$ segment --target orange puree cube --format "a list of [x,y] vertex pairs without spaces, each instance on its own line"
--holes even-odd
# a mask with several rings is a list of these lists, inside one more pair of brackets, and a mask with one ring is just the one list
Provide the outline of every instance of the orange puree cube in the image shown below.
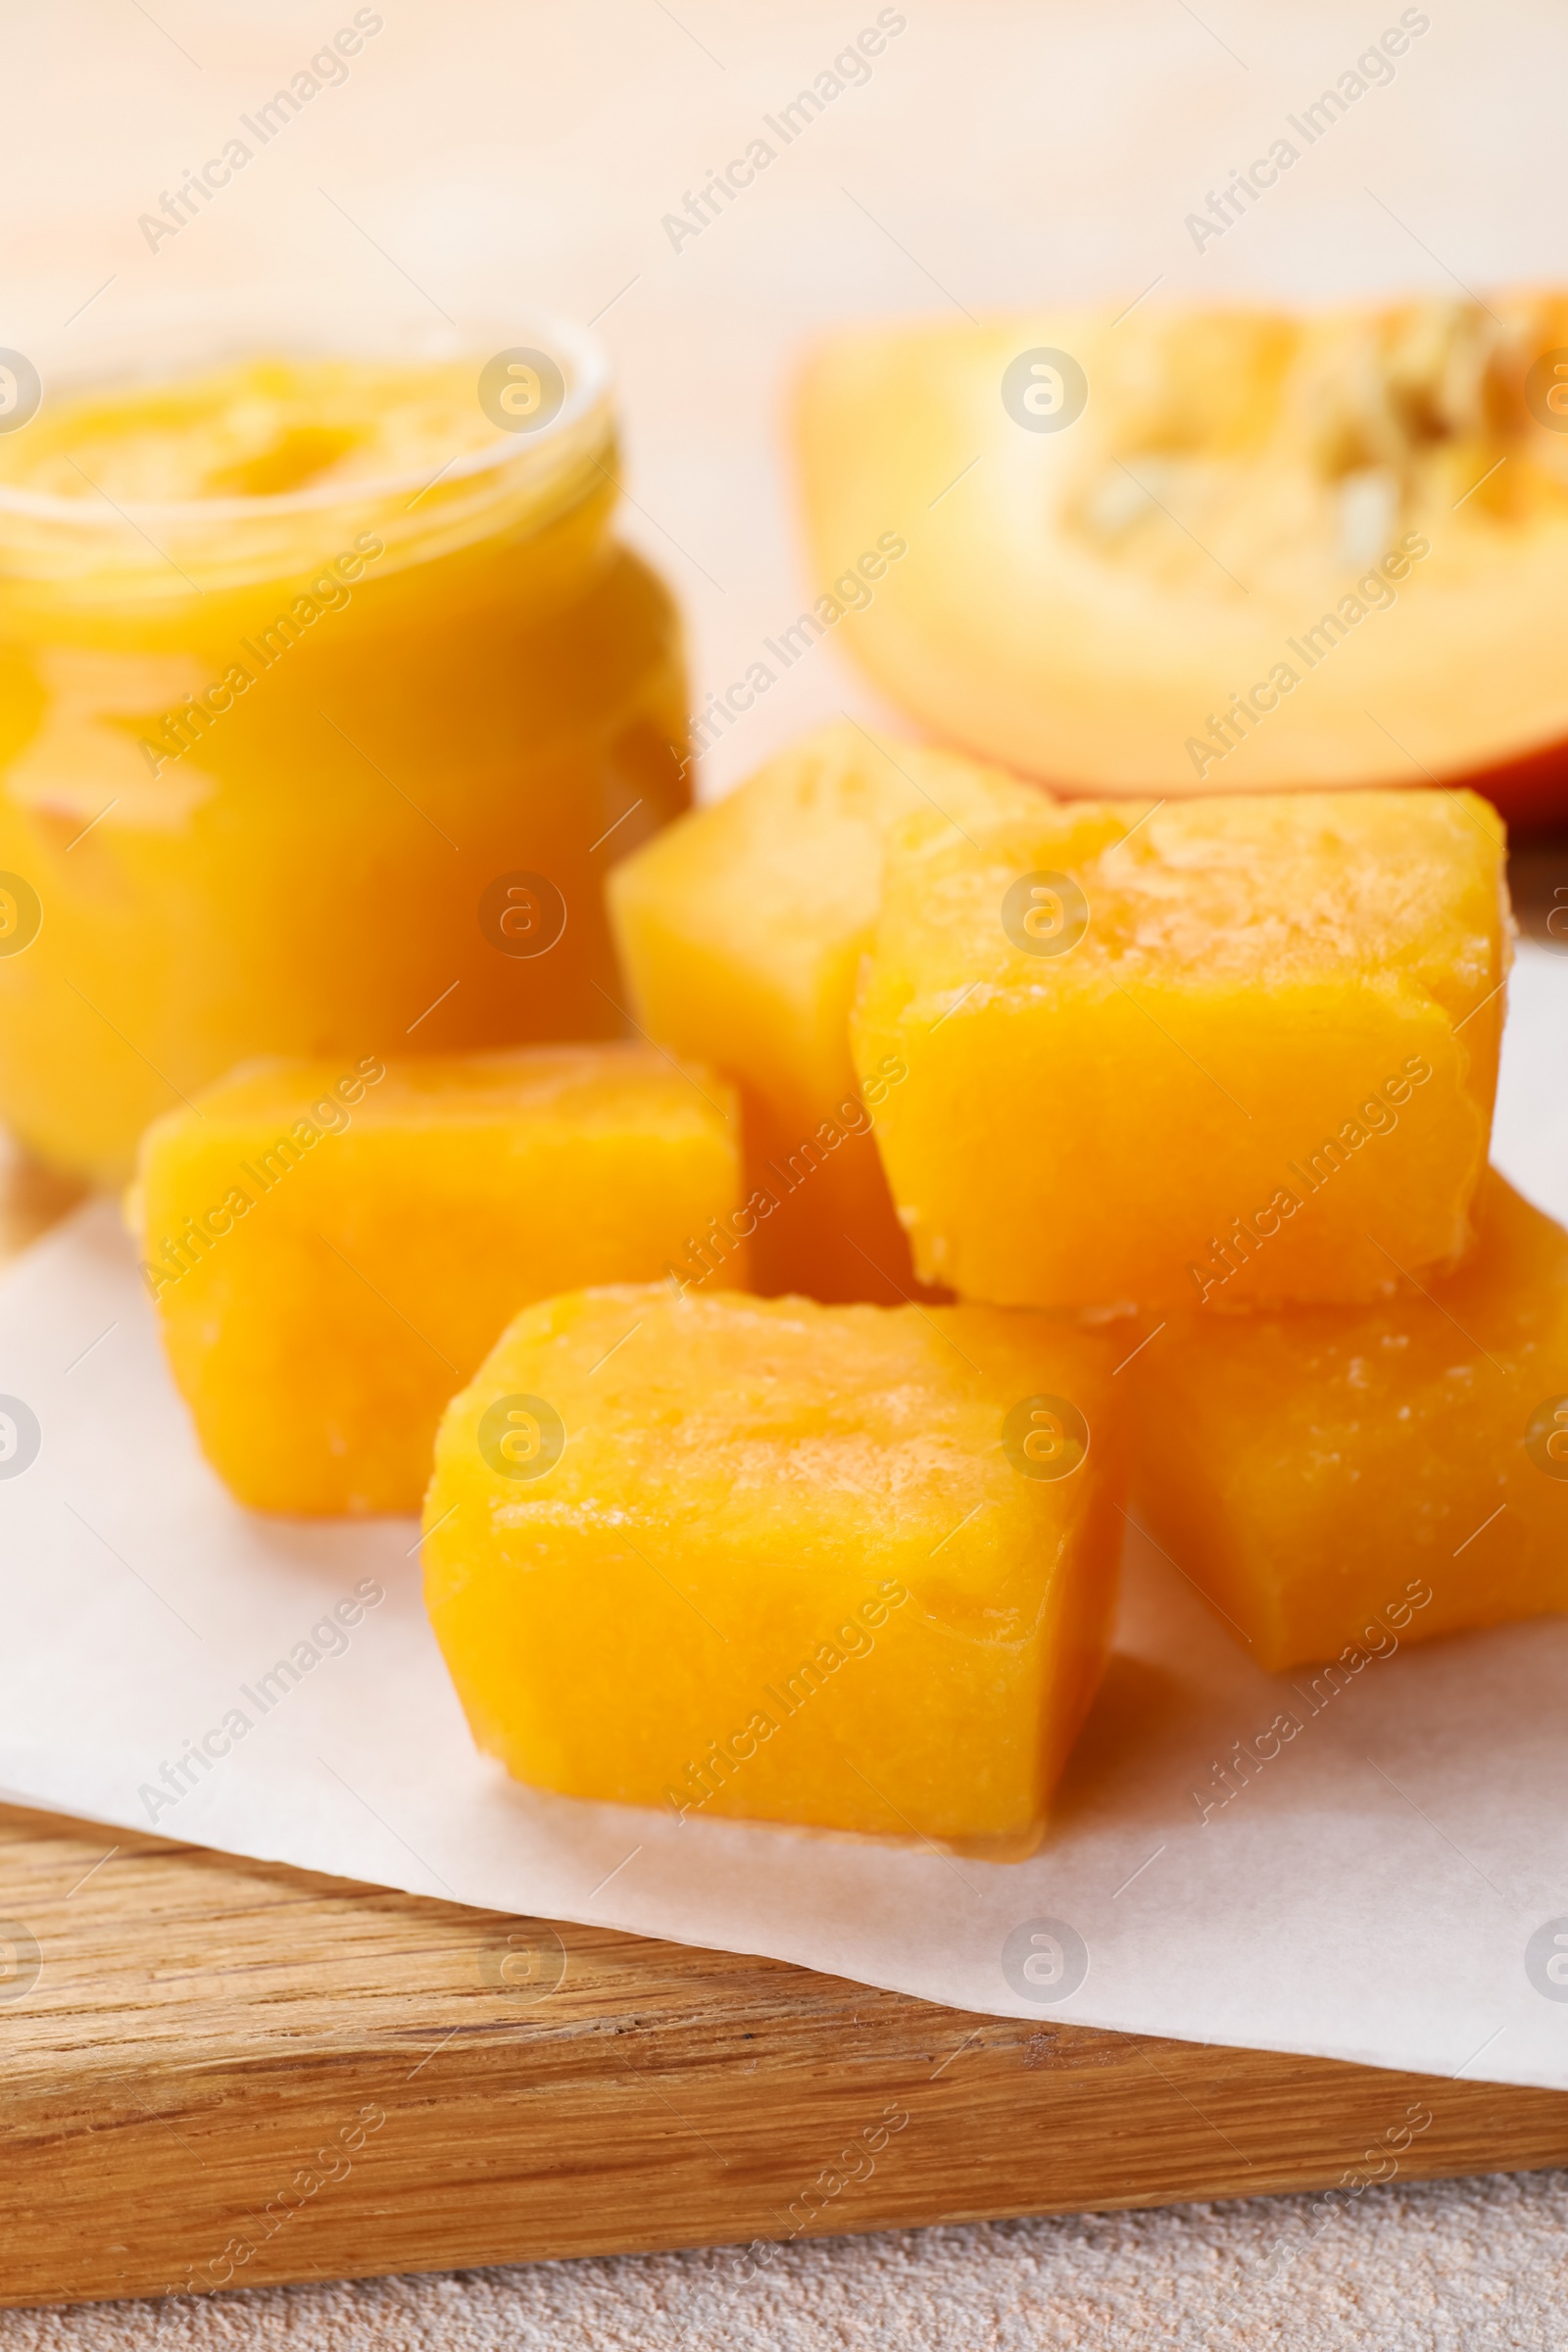
[[849,721],[830,726],[776,758],[721,802],[688,814],[618,866],[608,882],[612,923],[637,1020],[656,1038],[721,1070],[741,1087],[746,1111],[748,1205],[741,1222],[754,1234],[754,1276],[763,1292],[798,1291],[828,1300],[896,1299],[912,1287],[907,1245],[894,1215],[870,1129],[905,1065],[893,1052],[857,1077],[847,1039],[850,1005],[879,902],[884,838],[891,825],[917,810],[962,811],[993,772],[952,754],[879,741]]
[[1269,1670],[1339,1656],[1349,1670],[1392,1644],[1568,1607],[1568,1235],[1491,1172],[1478,1198],[1479,1245],[1460,1271],[1374,1305],[1174,1320],[1138,1356],[1141,1509],[1152,1532],[1187,1575],[1201,1586]]
[[523,1782],[577,1796],[906,1837],[978,1843],[1000,1856],[1028,1849],[1104,1660],[1120,1544],[1120,1463],[1105,1342],[1036,1318],[969,1307],[828,1305],[658,1287],[578,1293],[525,1308],[443,1420],[426,1508],[425,1590],[431,1620],[478,1743]]
[[520,1306],[567,1285],[655,1278],[708,1224],[732,1214],[739,1175],[738,1111],[723,1082],[639,1046],[582,1045],[344,1065],[281,1059],[247,1064],[146,1131],[133,1207],[170,1361],[207,1456],[238,1500],[261,1509],[308,1515],[416,1511],[441,1411]]
[[1011,788],[959,832],[931,812],[902,826],[890,853],[880,922],[852,1030],[859,1069],[908,1068],[878,1118],[877,1139],[921,1277],[993,1303],[1105,1309],[1371,1299],[1401,1275],[1455,1262],[1469,1240],[1469,1204],[1487,1157],[1509,947],[1501,822],[1472,794],[1420,791],[1203,798],[1180,803],[1040,803]]

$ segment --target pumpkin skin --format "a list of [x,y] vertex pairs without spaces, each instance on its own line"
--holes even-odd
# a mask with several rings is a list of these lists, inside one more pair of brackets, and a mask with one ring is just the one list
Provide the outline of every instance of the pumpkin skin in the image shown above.
[[834,339],[808,362],[798,399],[798,433],[809,547],[823,588],[880,529],[901,532],[908,551],[839,633],[878,685],[937,737],[1030,773],[1063,794],[1188,793],[1469,783],[1520,824],[1543,822],[1568,809],[1568,669],[1558,658],[1556,617],[1568,569],[1568,295],[1536,291],[1480,304],[1432,300],[1313,316],[1252,311],[1059,312],[985,323],[882,328]]

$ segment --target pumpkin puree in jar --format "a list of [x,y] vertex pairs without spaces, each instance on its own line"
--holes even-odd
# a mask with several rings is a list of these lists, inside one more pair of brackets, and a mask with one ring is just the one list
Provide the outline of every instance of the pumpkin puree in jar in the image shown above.
[[51,396],[25,429],[0,439],[0,1116],[41,1156],[93,1181],[122,1180],[142,1127],[242,1059],[263,1053],[336,1058],[617,1034],[622,1016],[600,893],[607,868],[686,803],[683,683],[676,613],[660,581],[611,535],[617,467],[606,370],[593,345],[563,328],[488,397],[481,363],[273,358]]

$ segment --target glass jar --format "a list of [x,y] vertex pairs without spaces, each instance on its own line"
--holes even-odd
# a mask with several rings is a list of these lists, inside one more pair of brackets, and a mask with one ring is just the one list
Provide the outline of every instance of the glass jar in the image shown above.
[[[40,490],[0,471],[0,1120],[46,1161],[104,1184],[125,1177],[143,1125],[243,1058],[271,1053],[359,1058],[620,1033],[624,1015],[601,899],[605,871],[688,803],[685,693],[677,615],[662,583],[611,531],[617,494],[614,424],[606,361],[580,331],[540,324],[462,337],[429,365],[471,351],[475,402],[490,416],[448,463],[256,495],[112,501],[88,438],[52,460],[83,474],[81,496]],[[178,387],[256,352],[321,359],[331,348],[189,318],[42,374],[45,405],[86,391],[112,431],[117,403]],[[379,347],[406,368],[409,337]]]

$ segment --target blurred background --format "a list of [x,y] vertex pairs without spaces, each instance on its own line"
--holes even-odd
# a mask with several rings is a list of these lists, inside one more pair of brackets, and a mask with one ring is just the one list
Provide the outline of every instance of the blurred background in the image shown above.
[[[1389,1],[1286,12],[1238,0],[1122,0],[1095,11],[986,0],[883,9],[884,52],[787,146],[762,127],[880,15],[870,0],[766,8],[727,0],[378,1],[379,31],[194,218],[152,249],[140,222],[357,14],[348,1],[60,0],[7,24],[10,118],[0,171],[10,233],[0,344],[55,346],[68,319],[131,315],[148,301],[280,288],[313,308],[457,312],[496,302],[594,320],[619,371],[630,501],[619,525],[667,577],[689,619],[694,706],[743,670],[806,599],[786,440],[796,356],[821,327],[859,317],[948,315],[1056,301],[1444,293],[1568,276],[1568,218],[1561,201],[1568,20],[1542,6],[1422,8],[1430,28],[1247,217],[1198,250],[1185,220],[1401,15]],[[720,792],[786,740],[837,710],[890,716],[824,639],[707,757],[700,789]],[[664,222],[760,133],[781,152],[715,220],[677,238]]]

